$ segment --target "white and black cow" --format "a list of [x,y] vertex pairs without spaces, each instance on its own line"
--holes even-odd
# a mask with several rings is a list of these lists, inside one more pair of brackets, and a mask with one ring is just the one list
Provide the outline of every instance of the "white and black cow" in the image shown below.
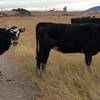
[[15,47],[18,43],[18,41],[20,33],[25,31],[25,28],[19,28],[15,26],[10,27],[12,28],[0,28],[0,55],[7,51],[12,43]]

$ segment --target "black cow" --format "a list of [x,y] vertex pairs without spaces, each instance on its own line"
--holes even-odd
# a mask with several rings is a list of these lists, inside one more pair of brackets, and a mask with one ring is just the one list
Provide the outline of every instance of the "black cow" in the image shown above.
[[88,17],[90,16],[86,17],[76,18],[72,18],[71,21],[72,24],[78,24],[87,23],[100,24],[100,18],[97,18],[93,16],[94,17]]
[[38,23],[36,27],[36,55],[37,65],[37,69],[41,72],[45,69],[45,65],[46,65],[49,54],[51,49],[56,47],[58,51],[62,52],[63,53],[84,53],[85,55],[85,61],[88,66],[88,70],[90,70],[90,65],[92,60],[92,56],[97,54],[100,50],[100,25],[92,24],[66,24],[48,23]]
[[18,40],[20,33],[25,31],[25,28],[20,28],[20,29],[15,26],[10,27],[12,28],[0,28],[0,55],[7,51],[12,43],[15,47],[18,43]]

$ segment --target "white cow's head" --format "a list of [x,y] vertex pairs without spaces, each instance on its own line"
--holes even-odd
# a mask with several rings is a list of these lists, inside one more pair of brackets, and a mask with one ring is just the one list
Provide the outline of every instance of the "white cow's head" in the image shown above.
[[9,28],[9,30],[11,34],[11,42],[15,47],[18,43],[18,41],[20,33],[25,31],[25,28],[19,28],[15,26],[11,26],[13,27]]

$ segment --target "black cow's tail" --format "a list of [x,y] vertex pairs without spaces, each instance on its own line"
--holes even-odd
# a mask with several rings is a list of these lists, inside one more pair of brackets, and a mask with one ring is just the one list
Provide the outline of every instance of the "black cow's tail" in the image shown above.
[[38,58],[39,50],[39,46],[38,33],[38,24],[36,27],[36,61]]

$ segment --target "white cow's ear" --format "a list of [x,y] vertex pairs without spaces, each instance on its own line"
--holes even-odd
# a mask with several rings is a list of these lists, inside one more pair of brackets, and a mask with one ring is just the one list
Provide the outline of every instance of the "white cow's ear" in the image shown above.
[[10,30],[10,33],[13,33],[13,30]]
[[4,28],[7,30],[11,29],[7,27],[8,28]]
[[25,30],[25,28],[20,28],[19,30],[20,32],[24,32]]

